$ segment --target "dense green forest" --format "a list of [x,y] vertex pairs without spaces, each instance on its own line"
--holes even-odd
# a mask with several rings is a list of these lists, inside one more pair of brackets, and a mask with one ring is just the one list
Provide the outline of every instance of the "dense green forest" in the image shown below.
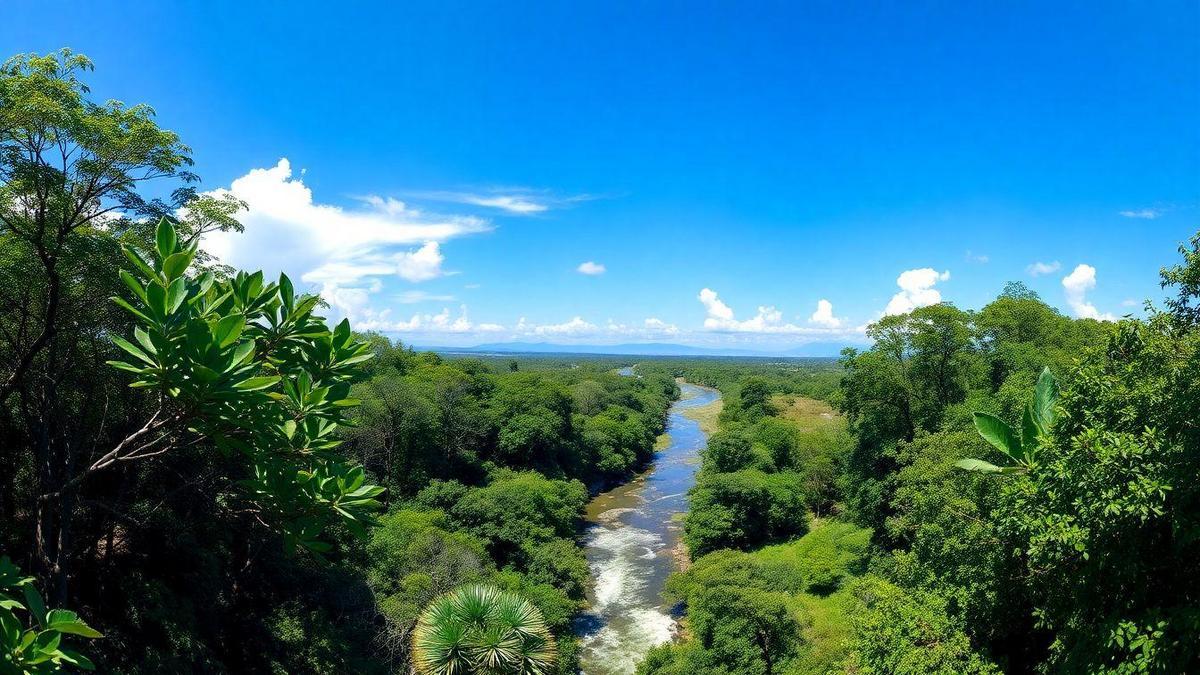
[[[1200,296],[1200,234],[1180,250],[1184,261],[1162,271],[1162,284],[1171,294],[1163,307],[1149,307],[1147,319],[1109,323],[1064,317],[1018,282],[976,313],[941,304],[883,318],[869,327],[871,349],[844,351],[837,389],[801,388],[759,375],[713,377],[731,403],[722,414],[722,430],[710,439],[686,521],[686,540],[695,563],[670,581],[667,594],[687,607],[688,638],[653,651],[639,669],[643,673],[785,673],[1190,672],[1200,661],[1197,549],[1197,343]],[[1025,409],[1036,393],[1044,400],[1059,389],[1052,425],[1038,426]],[[798,392],[830,402],[845,416],[839,426],[815,404],[776,394]],[[987,458],[987,472],[964,471],[966,458]],[[1007,420],[1001,440],[982,420]],[[1001,452],[1007,442],[1025,446],[1018,458]]]
[[[95,669],[105,672],[396,673],[419,672],[574,673],[578,647],[572,628],[591,580],[579,539],[588,498],[648,466],[681,378],[722,390],[721,429],[708,440],[682,534],[692,562],[668,581],[668,598],[686,612],[681,639],[653,650],[638,669],[646,674],[1190,672],[1200,660],[1200,445],[1194,412],[1200,409],[1200,235],[1181,247],[1182,260],[1161,270],[1166,301],[1119,323],[1067,318],[1017,282],[977,312],[941,303],[882,318],[867,328],[872,347],[844,352],[841,360],[442,356],[324,320],[325,304],[287,279],[227,268],[198,248],[205,232],[240,230],[240,202],[198,193],[189,148],[145,106],[92,101],[85,83],[91,62],[67,51],[15,57],[0,67],[0,466],[0,673]],[[636,377],[615,372],[636,363]]]
[[[4,630],[2,671],[30,672],[95,662],[108,672],[405,672],[417,616],[434,598],[465,583],[486,583],[532,603],[557,639],[558,673],[574,671],[571,618],[580,605],[588,570],[574,539],[589,491],[626,477],[648,461],[677,386],[669,377],[620,378],[606,361],[593,366],[529,368],[416,353],[380,335],[353,335],[345,322],[330,330],[319,316],[320,298],[296,293],[286,276],[275,282],[218,266],[195,247],[204,231],[239,228],[237,204],[195,194],[187,146],[157,125],[149,107],[91,103],[82,79],[91,63],[65,52],[45,57],[18,57],[5,64],[0,82],[0,337],[4,356],[0,400],[0,459],[4,464],[0,524],[0,616]],[[175,183],[169,199],[143,199],[138,191],[151,181]],[[182,205],[188,215],[173,225],[163,218]],[[39,597],[68,613],[49,616]]]

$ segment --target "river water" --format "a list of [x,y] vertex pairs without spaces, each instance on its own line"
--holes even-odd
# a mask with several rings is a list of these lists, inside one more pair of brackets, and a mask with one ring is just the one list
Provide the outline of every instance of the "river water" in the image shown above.
[[588,595],[590,609],[577,620],[577,632],[581,639],[581,671],[586,675],[612,675],[633,673],[638,662],[651,647],[672,640],[677,626],[670,607],[664,604],[661,595],[666,580],[683,548],[680,543],[682,515],[687,509],[686,493],[695,481],[700,452],[707,440],[698,423],[682,414],[685,409],[706,405],[720,397],[717,391],[683,383],[681,399],[672,405],[668,417],[669,446],[658,453],[651,467],[635,479],[593,499],[587,508],[588,529],[583,540],[593,583]]

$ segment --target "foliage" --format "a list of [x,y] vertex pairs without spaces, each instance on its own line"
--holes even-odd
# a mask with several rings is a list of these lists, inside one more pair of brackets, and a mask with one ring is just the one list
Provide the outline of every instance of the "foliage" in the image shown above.
[[120,273],[132,294],[131,300],[113,299],[139,321],[132,334],[137,344],[115,335],[112,340],[137,362],[109,361],[137,378],[131,386],[155,392],[160,405],[145,426],[92,464],[80,478],[118,462],[127,462],[165,452],[182,444],[171,437],[186,434],[210,440],[228,457],[244,456],[248,467],[239,483],[248,501],[285,534],[288,541],[322,553],[332,546],[318,538],[331,521],[340,521],[362,536],[384,488],[366,483],[364,471],[337,454],[336,431],[346,409],[358,403],[348,397],[352,380],[359,375],[354,366],[372,357],[365,344],[353,340],[347,320],[331,332],[314,312],[318,296],[296,296],[289,278],[281,275],[278,284],[264,284],[261,272],[219,281],[210,273],[188,278],[196,247],[182,248],[173,227],[164,218],[158,226],[155,253],[149,261],[131,246],[123,249],[138,274]]
[[[0,673],[17,675],[61,672],[64,666],[94,671],[94,665],[86,656],[63,645],[64,636],[77,636],[85,638],[98,638],[103,636],[80,619],[75,612],[63,609],[48,610],[31,577],[24,577],[8,557],[4,556],[0,558]],[[18,611],[28,615],[30,623],[28,628],[18,615]],[[22,595],[20,600],[15,596],[19,591]]]
[[848,589],[858,604],[851,614],[855,632],[854,649],[844,667],[848,672],[865,673],[886,673],[898,675],[981,675],[1001,671],[975,653],[961,623],[949,613],[944,599],[933,593],[920,591],[908,592],[879,578],[865,577]]
[[489,586],[469,585],[437,598],[421,615],[413,635],[414,664],[417,672],[423,675],[450,675],[469,672],[521,675],[541,675],[551,672],[556,660],[555,642],[546,627],[540,611],[518,596]]
[[808,528],[803,477],[793,472],[765,473],[756,469],[745,469],[730,473],[704,474],[689,494],[690,513],[685,523],[684,539],[692,556],[697,557],[721,548],[747,549],[789,537],[803,535]]
[[1049,369],[1045,367],[1039,377],[1033,402],[1026,405],[1022,418],[1020,435],[999,417],[983,412],[975,412],[973,418],[979,435],[1009,458],[1015,464],[1005,467],[1000,467],[985,461],[976,459],[962,459],[955,465],[965,470],[989,473],[1016,473],[1033,469],[1037,463],[1037,451],[1049,434],[1055,418],[1054,408],[1057,397],[1057,385]]

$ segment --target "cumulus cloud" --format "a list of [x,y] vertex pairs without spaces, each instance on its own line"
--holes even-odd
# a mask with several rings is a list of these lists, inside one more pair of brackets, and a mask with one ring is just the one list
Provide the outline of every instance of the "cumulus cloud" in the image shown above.
[[1055,261],[1048,263],[1039,261],[1026,266],[1026,270],[1029,275],[1034,277],[1051,274],[1058,271],[1061,267],[1060,261]]
[[445,308],[439,313],[416,313],[407,319],[392,319],[390,308],[377,312],[365,307],[355,322],[355,328],[359,330],[374,330],[387,332],[433,334],[494,333],[506,331],[503,325],[491,323],[475,323],[470,320],[466,304],[462,305],[457,316],[452,315],[449,308]]
[[[390,277],[410,282],[422,282],[446,275],[440,242],[492,229],[487,220],[472,216],[426,214],[398,199],[373,195],[358,198],[359,208],[350,208],[319,202],[301,175],[294,175],[289,160],[283,157],[274,167],[253,169],[227,186],[208,193],[219,197],[228,193],[246,202],[249,209],[238,216],[246,227],[245,233],[216,232],[206,235],[201,246],[225,263],[242,269],[262,269],[269,277],[283,271],[318,287],[323,297],[342,315],[379,321],[382,314],[370,312],[368,297],[383,290],[382,280]],[[420,319],[424,324],[438,325],[432,316]]]
[[1163,215],[1164,210],[1157,208],[1144,208],[1140,209],[1123,210],[1118,213],[1125,218],[1143,219],[1155,219]]
[[[716,292],[708,288],[703,288],[697,297],[707,311],[703,326],[707,330],[716,332],[832,336],[861,332],[864,328],[845,329],[841,328],[842,320],[832,316],[832,305],[823,300],[828,306],[828,321],[837,321],[836,325],[828,323],[823,325],[814,321],[812,326],[800,326],[783,321],[783,313],[773,306],[759,306],[754,317],[739,321],[730,307],[721,300]],[[819,301],[814,317],[821,315],[824,308]]]
[[582,263],[576,268],[577,272],[585,275],[594,276],[600,275],[605,273],[606,269],[605,265],[597,263],[593,261],[587,261]]
[[820,299],[814,312],[809,318],[809,323],[815,325],[827,328],[838,328],[843,324],[843,320],[834,316],[832,303],[825,299]]
[[308,272],[330,262],[353,262],[396,246],[441,242],[457,237],[491,230],[486,220],[471,216],[432,216],[408,207],[404,202],[372,196],[362,199],[367,208],[351,209],[317,202],[311,190],[300,177],[293,177],[290,161],[283,157],[274,167],[254,169],[232,182],[230,186],[213,191],[214,195],[232,194],[248,204],[248,210],[238,216],[246,226],[245,233],[215,232],[206,236],[203,243],[205,249],[226,263],[240,268],[263,269],[270,275],[284,270],[294,273]]
[[680,331],[677,326],[666,322],[655,317],[651,317],[644,320],[644,326],[648,331],[667,334],[676,334]]
[[720,300],[716,292],[708,288],[703,288],[699,294],[698,298],[705,308],[707,313],[706,324],[707,327],[711,321],[713,326],[733,320],[733,310]]
[[1066,300],[1075,316],[1081,318],[1088,318],[1107,321],[1115,321],[1116,317],[1108,313],[1102,313],[1091,303],[1087,301],[1086,294],[1096,286],[1096,269],[1088,264],[1079,264],[1071,273],[1062,279]]
[[948,281],[951,277],[949,271],[938,272],[932,268],[921,268],[902,272],[897,279],[897,284],[901,290],[892,297],[884,311],[885,315],[904,314],[917,308],[935,304],[941,302],[941,293],[933,287],[940,281]]
[[579,316],[576,316],[565,322],[557,324],[528,325],[523,317],[518,324],[518,331],[536,335],[578,336],[578,335],[596,333],[597,326],[583,319]]

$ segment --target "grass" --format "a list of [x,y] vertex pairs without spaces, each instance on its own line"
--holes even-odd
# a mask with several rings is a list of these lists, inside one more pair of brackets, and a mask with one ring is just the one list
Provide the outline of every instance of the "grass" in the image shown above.
[[659,452],[668,448],[672,441],[670,434],[664,433],[659,435],[656,439],[654,447],[654,452]]
[[686,409],[682,411],[683,415],[698,422],[703,432],[707,435],[711,435],[719,430],[718,418],[723,408],[723,400],[717,399],[710,403],[702,406]]
[[789,395],[775,395],[771,401],[779,411],[778,416],[794,423],[802,431],[831,431],[845,428],[845,418],[826,402],[814,399]]

